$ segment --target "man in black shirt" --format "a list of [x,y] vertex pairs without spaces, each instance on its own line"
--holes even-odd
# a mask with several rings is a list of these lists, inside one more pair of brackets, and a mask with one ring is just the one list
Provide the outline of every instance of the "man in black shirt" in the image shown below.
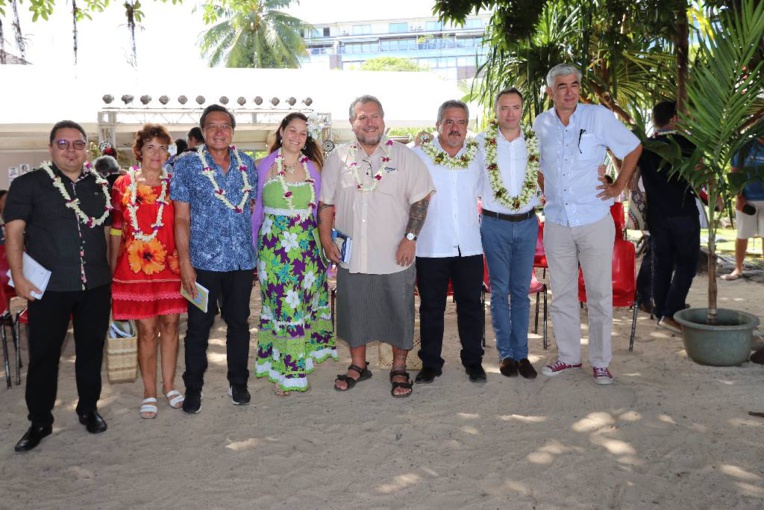
[[[27,376],[26,399],[31,426],[15,447],[16,452],[30,451],[52,431],[53,418],[52,411],[56,399],[59,361],[70,318],[73,322],[76,355],[75,370],[79,400],[76,409],[80,421],[90,433],[103,433],[108,427],[96,409],[101,390],[101,368],[106,332],[109,324],[111,271],[108,264],[107,247],[108,227],[111,223],[108,183],[93,170],[84,166],[87,155],[87,138],[82,126],[71,121],[62,121],[55,125],[50,134],[49,150],[52,162],[45,162],[37,169],[14,180],[10,188],[5,211],[8,261],[18,296],[28,299],[30,361]],[[46,289],[39,289],[24,275],[24,252],[52,273]]]
[[[652,290],[654,306],[653,314],[659,319],[658,326],[677,332],[681,331],[673,316],[675,312],[685,308],[685,301],[696,272],[700,243],[699,212],[696,205],[695,194],[687,181],[679,176],[670,176],[671,166],[656,153],[648,150],[643,152],[639,161],[639,165],[647,198],[648,229],[650,233],[653,262]],[[655,127],[654,140],[664,143],[671,143],[671,138],[679,145],[685,157],[689,157],[695,149],[694,145],[673,129],[677,120],[676,101],[663,101],[653,108],[653,122]]]

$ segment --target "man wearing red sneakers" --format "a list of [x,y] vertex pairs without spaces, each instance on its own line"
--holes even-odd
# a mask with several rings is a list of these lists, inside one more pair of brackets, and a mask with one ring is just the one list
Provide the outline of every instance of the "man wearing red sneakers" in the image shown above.
[[[582,366],[581,360],[579,307],[577,294],[579,264],[583,271],[588,300],[589,358],[596,384],[612,384],[613,377],[608,368],[611,358],[612,306],[612,260],[615,231],[608,209],[628,183],[641,153],[641,145],[638,139],[604,107],[579,103],[582,74],[573,65],[559,64],[548,71],[546,91],[554,103],[554,107],[538,116],[533,127],[540,144],[542,183],[546,200],[544,242],[550,273],[551,290],[554,297],[550,309],[558,351],[558,360],[542,369],[544,375],[552,377]],[[607,149],[623,162],[617,178],[612,184],[599,174],[598,167],[605,159]]]

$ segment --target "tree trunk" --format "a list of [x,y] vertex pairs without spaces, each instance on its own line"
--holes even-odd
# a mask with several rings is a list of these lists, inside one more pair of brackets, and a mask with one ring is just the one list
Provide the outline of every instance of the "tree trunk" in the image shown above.
[[4,29],[2,19],[0,19],[0,65],[6,65],[6,57],[5,48],[4,41],[5,43],[4,36]]
[[77,65],[78,59],[78,33],[77,20],[78,8],[76,4],[76,0],[72,0],[73,39],[74,64]]
[[676,51],[677,77],[677,84],[676,99],[678,112],[683,112],[685,104],[687,100],[687,82],[689,71],[689,32],[686,0],[676,0],[675,15],[676,20],[674,37],[675,37],[674,43]]
[[20,24],[20,20],[18,12],[17,0],[12,0],[11,4],[13,13],[13,21],[12,25],[13,27],[16,44],[19,50],[19,55],[22,60],[26,60],[26,48],[25,43],[21,29]]

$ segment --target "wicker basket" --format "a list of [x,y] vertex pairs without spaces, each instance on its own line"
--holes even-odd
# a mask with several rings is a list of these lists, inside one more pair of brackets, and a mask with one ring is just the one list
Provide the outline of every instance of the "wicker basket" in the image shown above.
[[108,378],[111,383],[128,382],[132,382],[136,380],[138,376],[137,335],[135,325],[130,321],[130,331],[134,335],[126,337],[113,338],[113,330],[111,326],[106,341],[107,367]]
[[[418,329],[416,329],[413,341],[413,347],[408,353],[406,360],[406,366],[407,370],[422,370],[422,360],[419,358],[418,353],[421,345],[421,341]],[[379,342],[378,347],[378,364],[381,369],[392,369],[393,357],[392,348],[388,343]]]

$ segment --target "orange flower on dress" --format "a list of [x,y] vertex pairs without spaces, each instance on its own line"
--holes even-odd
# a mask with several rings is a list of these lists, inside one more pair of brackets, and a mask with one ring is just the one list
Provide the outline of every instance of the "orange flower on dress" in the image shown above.
[[136,201],[139,204],[154,204],[158,197],[154,189],[150,186],[140,184],[137,186]]
[[172,253],[167,256],[167,264],[172,273],[176,274],[180,274],[179,261],[179,257],[176,249]]
[[167,256],[166,249],[158,239],[155,238],[148,242],[138,240],[134,240],[128,247],[128,260],[131,270],[136,273],[140,271],[148,275],[158,273],[165,269],[165,264]]

